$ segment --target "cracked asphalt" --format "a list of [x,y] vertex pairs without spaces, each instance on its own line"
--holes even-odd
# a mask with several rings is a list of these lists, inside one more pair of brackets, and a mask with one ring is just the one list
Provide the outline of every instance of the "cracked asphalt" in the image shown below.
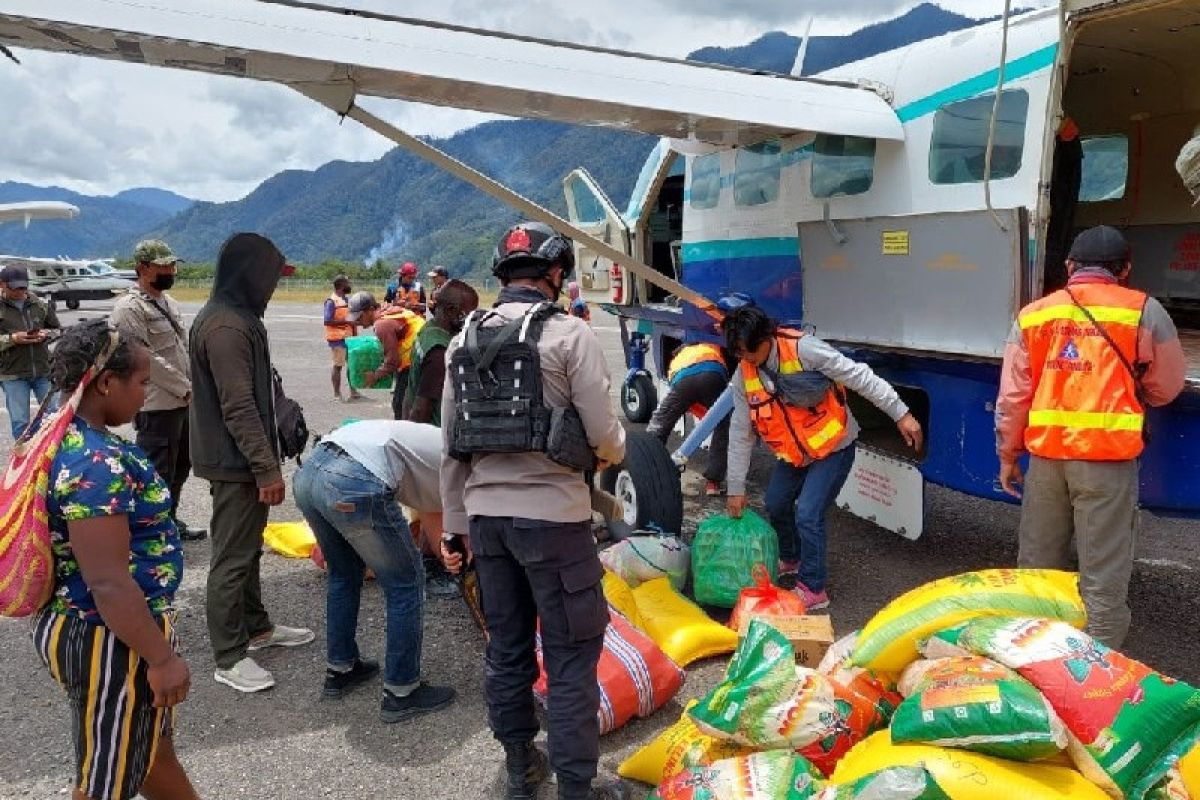
[[[441,712],[390,726],[378,721],[379,687],[372,684],[337,702],[318,699],[323,675],[324,578],[312,564],[268,554],[263,560],[263,591],[267,607],[278,622],[315,628],[318,638],[312,646],[261,652],[261,663],[276,676],[277,688],[257,695],[241,695],[214,682],[203,613],[208,543],[187,543],[184,581],[178,597],[179,632],[193,676],[191,695],[178,711],[177,751],[202,796],[209,798],[441,798],[461,800],[502,796],[499,787],[501,752],[488,733],[482,689],[483,640],[459,599],[429,599],[425,607],[423,665],[425,679],[457,688],[458,702]],[[836,510],[831,515],[829,552],[833,622],[839,635],[857,628],[892,597],[927,580],[973,569],[1013,564],[1016,553],[1017,507],[965,497],[930,486],[927,496],[926,533],[913,543]],[[24,620],[2,619],[0,625],[0,723],[7,743],[0,751],[0,798],[67,797],[73,769],[66,703],[35,654]],[[1200,565],[1200,528],[1194,523],[1143,516],[1132,588],[1133,626],[1125,651],[1173,677],[1200,682],[1200,605],[1196,597]],[[312,431],[325,433],[346,418],[387,418],[390,411],[386,392],[369,392],[367,401],[337,405],[330,399],[329,360],[321,335],[319,304],[275,304],[267,314],[274,356],[289,392],[303,405]],[[703,695],[722,677],[725,659],[714,659],[690,668],[681,694],[650,719],[636,721],[602,739],[601,770],[612,775],[620,761],[678,717],[687,698]],[[364,592],[359,641],[366,655],[382,656],[383,616],[380,592]],[[721,510],[722,500],[699,498],[700,477],[690,470],[685,476],[686,534],[706,515]],[[192,478],[184,489],[181,517],[205,525],[211,508],[206,482]],[[593,323],[605,346],[614,378],[624,372],[615,320],[596,309]],[[759,502],[769,460],[761,454],[755,463],[752,503]],[[290,494],[271,514],[272,521],[300,520]],[[87,304],[79,313],[63,312],[64,323],[106,312],[102,304]],[[189,320],[199,304],[184,304]]]

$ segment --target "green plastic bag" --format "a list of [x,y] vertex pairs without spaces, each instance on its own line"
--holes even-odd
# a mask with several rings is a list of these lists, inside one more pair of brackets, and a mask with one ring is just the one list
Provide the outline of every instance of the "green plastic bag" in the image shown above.
[[950,800],[949,796],[943,791],[929,772],[922,766],[896,766],[883,769],[847,783],[830,784],[813,800]]
[[1068,745],[1066,731],[1056,714],[1036,688],[1010,669],[982,657],[952,657],[915,662],[906,672],[900,686],[911,692],[893,714],[891,729],[893,744],[920,743],[964,749],[1017,761],[1031,761],[1056,755]]
[[[346,338],[348,379],[351,387],[355,389],[367,388],[364,379],[365,373],[379,369],[384,360],[383,348],[378,338],[372,334]],[[393,376],[389,376],[370,387],[376,389],[391,389],[393,384]]]
[[728,608],[734,607],[742,589],[756,585],[752,574],[756,564],[765,564],[773,584],[778,578],[778,541],[776,532],[768,522],[748,509],[737,519],[724,515],[713,515],[700,524],[691,551],[694,596],[698,603]]

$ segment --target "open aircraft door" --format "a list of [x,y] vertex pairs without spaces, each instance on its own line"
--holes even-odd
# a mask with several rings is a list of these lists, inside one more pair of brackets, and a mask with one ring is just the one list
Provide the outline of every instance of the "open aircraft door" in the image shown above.
[[[627,254],[631,253],[630,233],[627,224],[604,192],[585,169],[579,167],[564,178],[563,185],[569,220],[577,227],[614,248]],[[630,294],[624,268],[614,265],[611,260],[588,248],[579,241],[575,241],[576,272],[584,298],[591,302],[628,303]]]

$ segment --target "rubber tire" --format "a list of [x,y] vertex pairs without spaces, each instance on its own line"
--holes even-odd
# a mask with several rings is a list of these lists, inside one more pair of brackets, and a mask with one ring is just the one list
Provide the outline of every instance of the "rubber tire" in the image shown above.
[[677,534],[681,532],[683,517],[683,504],[680,470],[672,460],[666,447],[658,438],[640,431],[627,431],[626,452],[623,463],[606,468],[599,476],[600,487],[619,496],[626,505],[625,521],[635,530],[660,530],[666,533]]
[[657,405],[657,391],[652,378],[645,374],[637,374],[629,384],[621,386],[620,402],[622,410],[629,421],[638,424],[643,424],[649,422]]
[[79,309],[81,302],[77,299],[70,299],[65,302],[66,308],[73,311]]

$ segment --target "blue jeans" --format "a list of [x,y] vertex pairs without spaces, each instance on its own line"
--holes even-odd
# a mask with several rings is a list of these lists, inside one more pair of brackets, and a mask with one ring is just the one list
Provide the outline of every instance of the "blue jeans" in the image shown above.
[[13,438],[18,439],[30,422],[30,400],[32,395],[37,398],[39,405],[45,403],[51,388],[50,380],[46,377],[24,379],[20,378],[0,381],[5,397],[6,408],[9,415]]
[[813,592],[824,591],[827,580],[825,514],[836,498],[848,476],[854,460],[855,446],[850,445],[804,467],[798,467],[777,459],[766,490],[764,501],[770,520],[778,535],[781,561],[800,561],[798,579]]
[[318,541],[328,569],[327,610],[327,659],[331,667],[342,670],[353,665],[360,655],[355,636],[365,567],[371,568],[385,596],[386,622],[385,686],[399,691],[419,684],[423,628],[424,570],[421,558],[393,491],[357,461],[330,445],[319,445],[292,479],[296,502]]

